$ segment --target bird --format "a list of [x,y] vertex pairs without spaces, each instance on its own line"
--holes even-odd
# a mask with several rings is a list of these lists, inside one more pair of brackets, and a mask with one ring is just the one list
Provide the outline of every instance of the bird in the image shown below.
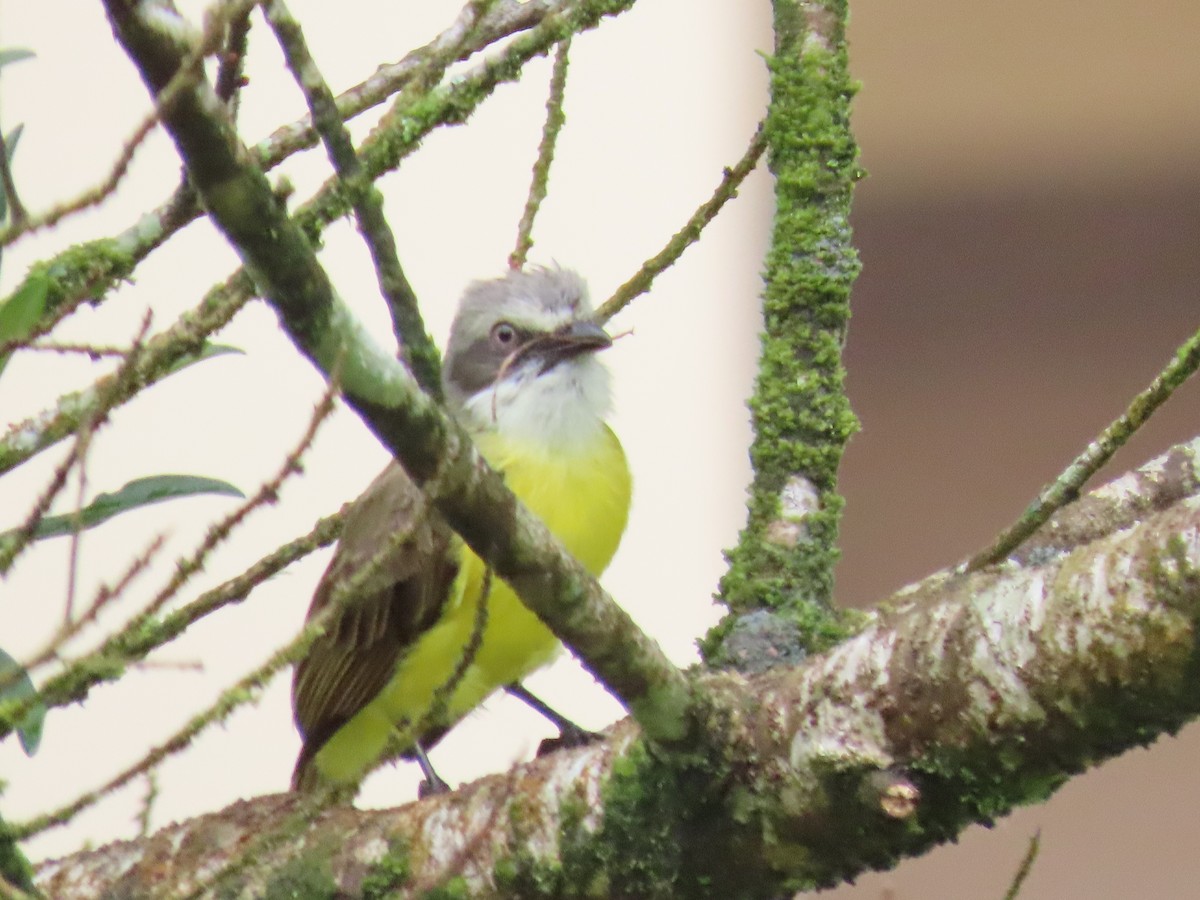
[[[313,593],[308,620],[336,602],[342,608],[293,671],[292,707],[302,744],[292,776],[292,790],[355,792],[364,776],[380,762],[401,757],[419,760],[429,787],[445,787],[429,764],[425,751],[497,689],[516,684],[557,655],[562,646],[550,631],[452,530],[405,471],[393,460],[350,507],[335,554]],[[575,270],[549,266],[513,270],[498,278],[473,282],[465,288],[452,323],[442,365],[442,385],[446,410],[468,432],[486,461],[503,476],[507,486],[593,575],[599,577],[614,556],[626,526],[631,500],[631,477],[624,449],[607,421],[611,411],[611,376],[599,355],[613,340],[595,320],[585,281]],[[334,597],[350,583],[354,596],[345,604]]]

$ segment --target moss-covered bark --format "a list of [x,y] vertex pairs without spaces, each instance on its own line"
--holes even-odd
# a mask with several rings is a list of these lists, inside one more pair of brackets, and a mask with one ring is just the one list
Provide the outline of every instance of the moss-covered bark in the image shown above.
[[[619,723],[602,743],[554,754],[431,800],[388,811],[333,809],[261,851],[243,873],[246,897],[278,873],[284,884],[336,885],[340,896],[367,896],[366,879],[419,896],[558,898],[657,897],[764,898],[842,881],[870,868],[885,868],[1023,803],[1039,802],[1075,773],[1200,716],[1200,510],[1200,438],[1067,510],[1052,524],[1054,533],[1084,535],[1076,547],[1043,547],[1030,562],[968,575],[947,572],[899,595],[861,632],[820,657],[752,679],[733,672],[704,675],[703,752],[665,753],[645,743],[631,722]],[[212,871],[257,849],[256,837],[296,812],[297,797],[266,797],[164,830],[151,838],[58,862],[41,874],[42,885],[54,897],[177,896],[210,886]],[[1126,512],[1141,509],[1142,521],[1130,526]]]
[[772,626],[773,656],[788,656],[788,629],[799,648],[822,648],[843,633],[831,611],[838,528],[843,502],[837,490],[838,467],[847,441],[858,427],[844,391],[842,353],[848,323],[850,289],[860,267],[850,241],[849,211],[853,183],[859,175],[857,149],[849,128],[850,100],[854,90],[847,68],[845,0],[804,3],[780,0],[775,3],[776,47],[770,62],[771,96],[767,125],[769,163],[776,180],[774,228],[764,274],[762,355],[751,407],[755,437],[750,451],[755,476],[750,490],[748,523],[728,557],[730,565],[718,595],[732,613],[707,639],[703,649],[711,663],[737,662],[720,647],[742,614],[765,609],[788,627]]

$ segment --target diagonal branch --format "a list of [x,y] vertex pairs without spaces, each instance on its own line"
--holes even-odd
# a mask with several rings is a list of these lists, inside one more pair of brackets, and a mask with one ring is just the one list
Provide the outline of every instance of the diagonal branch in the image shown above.
[[270,0],[263,5],[266,16],[283,50],[288,67],[305,94],[315,127],[322,137],[342,188],[351,195],[356,222],[371,255],[382,293],[390,309],[403,360],[414,374],[422,389],[436,398],[441,396],[439,355],[426,329],[418,307],[417,299],[400,263],[392,230],[384,215],[382,195],[365,174],[337,108],[335,99],[310,53],[300,25],[281,0]]
[[[179,95],[161,117],[212,219],[242,258],[264,298],[273,305],[297,348],[328,376],[337,361],[346,400],[428,495],[444,518],[625,704],[652,738],[663,741],[683,741],[693,733],[691,684],[549,533],[543,524],[523,507],[479,455],[465,431],[420,390],[409,372],[373,342],[335,294],[305,235],[274,196],[265,177],[237,136],[225,110],[204,80]],[[171,27],[161,7],[130,0],[104,0],[114,32],[154,96],[169,82],[190,52],[183,27]],[[580,5],[565,17],[561,27],[575,31],[633,3],[628,1]]]

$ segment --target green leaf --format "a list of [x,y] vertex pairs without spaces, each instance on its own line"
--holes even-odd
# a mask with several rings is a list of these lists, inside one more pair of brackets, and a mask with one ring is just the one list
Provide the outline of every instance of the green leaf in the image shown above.
[[219,356],[230,354],[244,355],[244,351],[236,346],[205,342],[199,353],[180,358],[171,365],[168,371],[172,374],[187,368],[196,363]]
[[5,147],[8,159],[10,164],[14,156],[16,147],[23,133],[24,124],[17,124],[5,137]]
[[16,842],[6,835],[6,824],[0,818],[0,874],[7,883],[29,893],[33,896],[39,896],[34,880],[34,869]]
[[[34,271],[19,289],[0,305],[0,344],[26,339],[32,332],[44,313],[49,287],[49,276],[43,271]],[[4,369],[11,353],[2,353],[0,357],[0,374]]]
[[0,49],[0,68],[10,64],[32,58],[36,55],[33,51],[22,48],[11,48],[7,49]]
[[245,497],[239,489],[225,481],[200,476],[178,475],[159,475],[135,479],[113,493],[102,493],[79,512],[45,517],[38,525],[34,533],[35,539],[39,539],[70,534],[78,530],[94,527],[121,513],[174,498],[198,495],[221,495]]
[[[37,693],[27,673],[13,657],[0,648],[0,701],[24,701],[32,697],[36,697]],[[40,743],[46,710],[43,704],[37,703],[28,710],[16,727],[21,746],[28,757],[35,754]]]
[[[23,124],[19,124],[10,132],[4,138],[5,153],[10,166],[10,175],[11,173],[11,165],[15,152],[16,147],[23,132]],[[8,197],[5,191],[0,190],[0,222],[6,221],[8,214]]]

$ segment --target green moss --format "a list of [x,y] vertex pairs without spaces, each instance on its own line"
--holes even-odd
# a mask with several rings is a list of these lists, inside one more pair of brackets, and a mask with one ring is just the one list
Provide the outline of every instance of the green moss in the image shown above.
[[729,859],[731,839],[726,830],[729,819],[719,808],[719,786],[725,782],[724,774],[704,755],[663,760],[640,745],[616,762],[603,793],[604,820],[598,833],[587,829],[585,818],[590,809],[581,798],[563,805],[557,860],[538,859],[524,850],[518,819],[514,820],[512,843],[517,850],[497,865],[493,873],[499,890],[504,896],[529,900],[549,898],[734,898],[747,895],[739,873],[713,873],[713,862]]
[[441,885],[429,890],[422,895],[422,900],[467,900],[471,895],[468,883],[460,876],[454,876]]
[[46,293],[43,320],[60,313],[61,307],[83,298],[94,302],[104,295],[115,283],[130,276],[137,260],[114,239],[102,239],[69,247],[52,259],[36,263],[31,266],[25,278],[10,297],[19,293],[34,281],[45,280]]
[[[832,611],[833,571],[838,558],[837,541],[843,501],[837,490],[838,470],[844,447],[859,426],[846,398],[841,357],[849,318],[849,293],[860,266],[850,242],[849,210],[852,186],[860,174],[855,144],[849,130],[849,106],[854,87],[847,73],[844,39],[839,26],[828,51],[816,40],[806,40],[804,13],[795,3],[776,3],[777,55],[770,60],[771,104],[766,127],[769,165],[776,178],[776,214],[764,275],[762,348],[758,376],[750,405],[755,435],[750,454],[754,470],[747,525],[728,557],[730,566],[717,595],[736,614],[767,607],[791,618],[817,648],[844,630]],[[729,627],[727,622],[704,641],[705,657],[711,659]],[[802,511],[784,497],[799,490],[813,495]],[[844,16],[844,3],[828,3],[831,14]]]
[[[332,874],[328,857],[322,853],[302,853],[290,860],[273,873],[261,896],[263,900],[334,900],[341,895]],[[243,890],[239,887],[226,895],[230,897],[240,896]]]
[[370,870],[363,880],[360,887],[362,900],[383,900],[388,897],[397,889],[407,884],[411,876],[411,867],[407,845],[399,840],[390,842],[388,852],[371,866]]
[[510,843],[515,849],[511,855],[498,861],[492,874],[502,895],[515,898],[592,897],[606,897],[605,891],[594,889],[601,863],[592,843],[592,836],[583,825],[587,807],[581,798],[565,798],[559,808],[560,826],[558,860],[538,858],[526,849],[527,843],[524,817],[521,805],[514,805],[510,814]]

